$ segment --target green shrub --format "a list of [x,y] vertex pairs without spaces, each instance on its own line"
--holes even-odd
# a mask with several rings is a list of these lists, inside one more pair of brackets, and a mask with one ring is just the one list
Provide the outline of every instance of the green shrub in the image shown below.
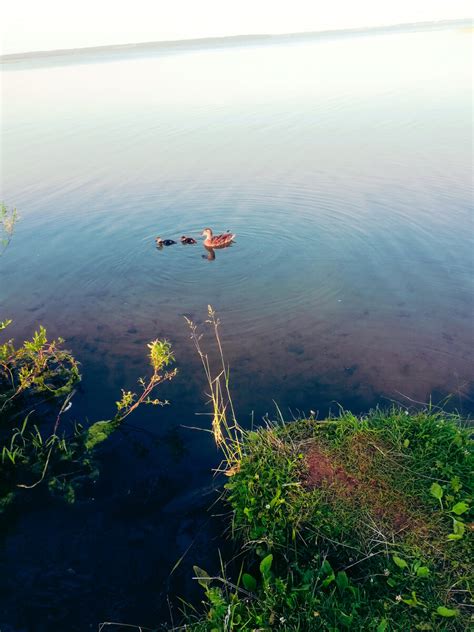
[[[69,433],[59,431],[62,416],[70,406],[76,384],[81,378],[77,361],[62,345],[63,339],[49,341],[44,327],[40,327],[31,340],[16,348],[11,339],[0,345],[0,513],[7,509],[20,494],[42,485],[53,495],[59,495],[69,502],[74,502],[76,485],[86,476],[95,477],[98,471],[93,458],[93,451],[114,432],[133,411],[143,404],[163,405],[168,402],[150,397],[155,388],[164,381],[172,379],[176,374],[176,369],[167,369],[174,359],[170,345],[165,341],[155,340],[148,345],[151,374],[147,379],[139,378],[141,392],[122,391],[122,398],[116,403],[117,413],[109,420],[99,421],[86,428],[77,423]],[[5,330],[12,321],[0,322],[0,331]],[[33,412],[37,403],[42,414]]]

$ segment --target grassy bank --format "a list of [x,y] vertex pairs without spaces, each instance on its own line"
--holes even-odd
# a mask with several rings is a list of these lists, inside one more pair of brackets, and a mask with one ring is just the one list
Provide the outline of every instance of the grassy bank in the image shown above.
[[222,577],[210,578],[204,570],[196,568],[196,575],[205,592],[205,615],[187,610],[187,630],[377,630],[468,630],[473,623],[472,577],[472,443],[458,416],[430,410],[412,413],[395,408],[385,412],[377,410],[360,419],[346,412],[339,418],[319,421],[312,418],[243,433],[241,443],[242,459],[233,464],[225,494],[232,511],[230,535],[240,547],[236,562],[227,568],[223,564]]

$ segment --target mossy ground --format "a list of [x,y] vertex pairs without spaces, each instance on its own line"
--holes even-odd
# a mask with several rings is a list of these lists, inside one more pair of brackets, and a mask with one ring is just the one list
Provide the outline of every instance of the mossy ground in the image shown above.
[[188,620],[189,630],[378,630],[468,630],[473,623],[472,574],[472,443],[458,416],[430,411],[412,413],[395,408],[387,412],[377,410],[360,419],[346,412],[340,418],[321,421],[310,419],[273,426],[244,434],[244,458],[227,485],[227,500],[233,509],[232,536],[241,546],[240,577],[223,577],[212,582],[200,569],[196,569],[206,593],[206,617]]

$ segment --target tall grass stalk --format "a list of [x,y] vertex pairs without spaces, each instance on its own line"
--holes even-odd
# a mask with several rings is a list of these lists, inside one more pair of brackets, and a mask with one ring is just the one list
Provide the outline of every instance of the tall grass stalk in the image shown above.
[[219,329],[221,322],[212,306],[208,304],[208,317],[205,322],[211,328],[216,344],[218,352],[218,369],[214,370],[210,362],[208,354],[204,351],[201,342],[204,334],[198,331],[197,324],[185,317],[191,332],[191,338],[199,356],[202,364],[208,385],[210,402],[212,409],[211,415],[212,419],[211,427],[216,444],[223,452],[224,458],[217,471],[222,471],[229,477],[237,471],[243,454],[242,447],[243,430],[237,420],[230,389],[230,368],[226,363]]

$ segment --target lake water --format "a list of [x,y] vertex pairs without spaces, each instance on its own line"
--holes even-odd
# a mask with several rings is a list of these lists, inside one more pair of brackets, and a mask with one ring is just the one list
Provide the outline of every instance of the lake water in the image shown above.
[[[192,595],[192,564],[212,567],[221,528],[206,510],[216,496],[210,471],[220,460],[209,435],[183,426],[207,426],[205,385],[183,316],[203,323],[209,303],[218,310],[237,410],[244,426],[275,412],[274,399],[286,417],[313,410],[323,416],[340,405],[359,412],[378,404],[438,401],[451,394],[452,404],[465,413],[474,411],[473,330],[473,270],[471,82],[472,30],[448,30],[327,38],[283,44],[158,53],[104,62],[100,55],[86,63],[4,64],[2,71],[2,199],[22,214],[13,241],[0,262],[0,318],[13,317],[12,335],[22,341],[42,322],[52,336],[62,336],[82,364],[83,382],[68,414],[70,420],[97,420],[112,415],[121,387],[132,388],[147,369],[146,341],[165,336],[175,349],[180,375],[159,392],[172,403],[168,408],[141,411],[101,450],[101,480],[71,507],[36,505],[13,526],[0,553],[0,626],[2,632],[95,630],[99,621],[116,620],[151,626],[167,617],[167,595]],[[209,260],[202,244],[155,249],[154,237],[198,236],[206,226],[237,233],[236,243]],[[172,566],[194,542],[178,572],[169,577]]]

